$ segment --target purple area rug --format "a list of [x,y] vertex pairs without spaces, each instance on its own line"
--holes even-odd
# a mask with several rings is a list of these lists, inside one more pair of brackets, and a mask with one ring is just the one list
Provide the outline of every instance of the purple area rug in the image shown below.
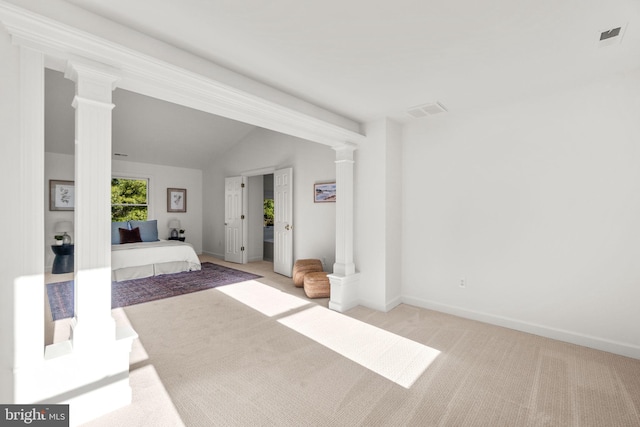
[[[112,282],[112,308],[123,307],[199,291],[258,278],[261,276],[203,261],[201,271],[184,272],[118,282]],[[73,317],[74,313],[74,288],[73,281],[46,284],[53,321]]]

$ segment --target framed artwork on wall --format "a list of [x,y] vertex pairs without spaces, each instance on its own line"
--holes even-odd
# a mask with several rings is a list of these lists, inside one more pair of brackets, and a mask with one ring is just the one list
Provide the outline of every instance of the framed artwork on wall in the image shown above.
[[169,188],[167,190],[167,212],[187,212],[187,189]]
[[73,211],[75,204],[75,192],[74,181],[56,180],[49,180],[49,187],[50,198],[49,211]]
[[319,203],[336,202],[336,185],[335,181],[330,183],[326,183],[314,184],[314,202]]

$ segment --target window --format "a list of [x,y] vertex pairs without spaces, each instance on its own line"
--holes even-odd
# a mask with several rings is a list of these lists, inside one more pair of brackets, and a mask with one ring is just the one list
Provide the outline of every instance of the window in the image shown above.
[[145,178],[127,178],[113,177],[111,183],[111,213],[112,221],[147,220],[148,216],[148,196],[149,180]]

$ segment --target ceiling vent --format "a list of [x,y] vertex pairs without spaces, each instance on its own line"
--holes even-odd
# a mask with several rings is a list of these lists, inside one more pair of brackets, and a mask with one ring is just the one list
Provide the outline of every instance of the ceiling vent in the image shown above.
[[621,43],[625,30],[625,25],[607,29],[600,32],[598,40],[598,46],[603,47],[610,46]]
[[438,102],[432,103],[414,107],[410,108],[407,112],[408,115],[414,118],[420,118],[434,115],[446,112],[447,111],[443,105]]

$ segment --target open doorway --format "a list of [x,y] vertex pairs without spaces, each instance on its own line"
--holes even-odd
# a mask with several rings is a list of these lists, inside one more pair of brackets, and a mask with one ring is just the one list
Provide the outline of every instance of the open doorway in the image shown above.
[[247,201],[248,203],[247,215],[248,225],[247,248],[248,252],[247,257],[249,262],[265,260],[263,261],[274,262],[274,182],[273,173],[269,174],[250,176],[247,183],[248,191]]
[[[292,168],[286,168],[264,173],[225,178],[225,260],[233,262],[243,263],[264,260],[265,256],[265,231],[267,235],[267,247],[272,246],[271,256],[275,272],[290,277],[293,264],[293,227],[292,223],[293,205],[292,182]],[[267,194],[268,199],[273,198],[273,227],[265,230],[265,205],[272,205],[265,202],[265,174],[268,188],[272,188]],[[272,229],[273,238],[269,237]]]
[[273,262],[274,238],[274,202],[273,179],[273,174],[263,175],[263,216],[264,220],[263,235],[263,260],[266,261]]

